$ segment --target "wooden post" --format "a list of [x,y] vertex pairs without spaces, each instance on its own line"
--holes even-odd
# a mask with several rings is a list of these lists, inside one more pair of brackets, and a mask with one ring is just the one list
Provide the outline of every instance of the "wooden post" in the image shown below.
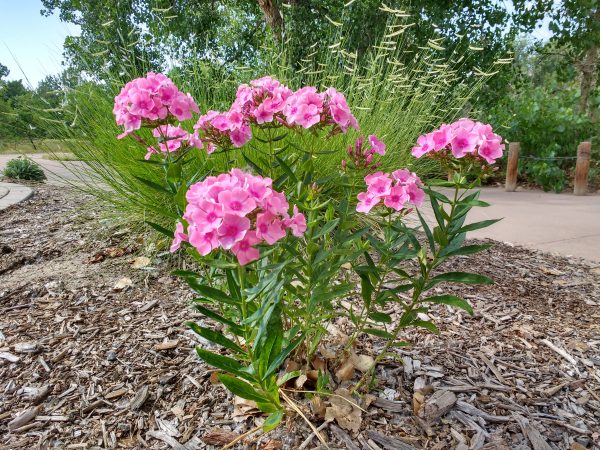
[[578,147],[574,184],[574,195],[587,195],[588,179],[588,174],[590,162],[591,146],[591,142],[581,142]]
[[509,149],[507,165],[506,173],[505,190],[509,192],[513,192],[516,191],[517,185],[518,166],[518,162],[520,147],[520,142],[511,142],[509,145]]

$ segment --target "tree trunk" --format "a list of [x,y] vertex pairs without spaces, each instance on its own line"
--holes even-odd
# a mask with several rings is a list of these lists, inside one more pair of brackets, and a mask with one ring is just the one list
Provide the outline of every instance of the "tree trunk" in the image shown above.
[[274,2],[274,0],[257,0],[258,4],[264,15],[266,23],[270,26],[274,36],[280,42],[282,38],[283,26],[283,19],[280,10]]
[[596,45],[592,45],[586,52],[582,62],[579,65],[581,79],[580,84],[580,99],[578,107],[578,113],[583,114],[587,114],[591,119],[596,115],[592,108],[589,108],[589,96],[596,82],[596,70],[598,62],[598,48]]

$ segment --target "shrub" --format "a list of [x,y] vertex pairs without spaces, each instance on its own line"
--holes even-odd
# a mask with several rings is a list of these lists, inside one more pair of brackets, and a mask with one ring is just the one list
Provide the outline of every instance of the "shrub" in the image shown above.
[[[211,111],[199,117],[191,132],[184,130],[178,120],[197,108],[191,97],[186,99],[184,109],[173,108],[173,99],[179,95],[168,78],[151,73],[130,83],[117,95],[114,113],[132,147],[148,152],[138,165],[161,168],[161,182],[139,177],[146,189],[163,193],[172,205],[165,213],[174,222],[167,228],[152,222],[152,227],[173,238],[171,251],[185,250],[196,261],[199,271],[175,271],[198,295],[193,304],[200,313],[221,325],[221,331],[189,321],[188,326],[203,338],[221,347],[228,355],[197,346],[197,355],[219,371],[217,378],[235,395],[255,402],[260,410],[269,415],[262,426],[267,432],[280,424],[286,405],[298,411],[287,383],[299,377],[312,378],[315,394],[325,394],[333,386],[325,363],[320,362],[321,341],[328,335],[328,322],[344,317],[351,332],[328,363],[339,368],[352,361],[358,339],[366,334],[385,340],[384,349],[360,365],[363,375],[351,386],[351,393],[369,390],[377,365],[393,347],[405,345],[401,332],[410,326],[438,332],[436,325],[422,316],[437,303],[472,311],[471,306],[462,298],[439,292],[444,283],[489,284],[493,280],[478,274],[442,271],[442,265],[453,257],[473,254],[487,249],[490,245],[464,245],[467,232],[491,225],[495,219],[464,225],[471,207],[486,206],[471,189],[492,171],[489,165],[502,157],[501,138],[487,125],[464,118],[418,138],[410,156],[436,161],[443,169],[455,172],[453,179],[430,184],[453,188],[451,197],[425,186],[417,174],[409,169],[377,170],[388,166],[389,149],[377,136],[360,137],[335,168],[330,165],[332,151],[320,150],[335,145],[336,138],[360,127],[343,94],[332,88],[302,87],[294,91],[268,76],[238,87],[234,102],[223,112]],[[419,212],[428,193],[436,222],[432,227]],[[211,172],[196,169],[187,163],[200,156],[206,161],[214,159]],[[403,219],[416,208],[424,238]],[[337,382],[353,380],[354,362],[349,376],[338,376]],[[388,311],[394,304],[398,315],[393,318]],[[360,298],[346,301],[354,290]]]
[[6,167],[3,172],[3,175],[8,178],[19,180],[40,181],[46,180],[46,176],[42,168],[32,160],[24,157],[18,157],[20,158],[13,159],[7,162]]

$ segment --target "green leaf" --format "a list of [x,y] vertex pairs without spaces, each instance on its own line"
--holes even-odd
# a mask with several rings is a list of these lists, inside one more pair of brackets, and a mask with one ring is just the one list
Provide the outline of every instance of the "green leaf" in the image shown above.
[[[241,327],[240,327],[232,321],[223,317],[215,312],[205,307],[198,304],[197,300],[194,300],[195,304],[194,303],[194,308],[199,312],[205,316],[211,319],[226,325],[231,329],[233,333],[239,336],[243,334]],[[199,301],[204,300],[202,299],[198,299]]]
[[390,315],[385,313],[379,312],[371,312],[368,317],[376,322],[385,323],[391,323],[392,319]]
[[258,393],[248,382],[240,380],[239,378],[225,374],[218,374],[218,378],[223,384],[228,389],[234,394],[242,398],[258,402],[262,402],[269,403],[268,399]]
[[452,282],[470,284],[492,284],[495,282],[488,277],[482,275],[470,273],[462,272],[449,272],[442,274],[438,275],[431,279],[431,286],[441,282]]
[[329,233],[336,227],[340,220],[341,219],[337,218],[328,222],[319,230],[315,233],[314,238],[318,237],[323,236]]
[[262,379],[264,380],[275,372],[281,365],[293,350],[301,343],[304,338],[304,333],[303,333],[293,341],[279,353],[271,363]]
[[263,424],[263,430],[264,432],[268,432],[272,430],[278,426],[281,422],[283,417],[283,411],[281,410],[277,410],[269,415]]
[[384,338],[389,340],[394,339],[394,336],[390,333],[386,331],[378,329],[372,328],[366,328],[365,327],[364,332],[371,335]]
[[171,163],[173,164],[169,164],[166,177],[169,182],[174,183],[178,182],[181,178],[182,172],[182,168],[181,164],[175,163]]
[[439,334],[439,330],[436,325],[429,321],[417,320],[416,320],[412,322],[413,327],[414,326],[424,328],[436,334]]
[[457,249],[446,252],[445,251],[441,253],[441,256],[448,257],[460,255],[469,255],[478,253],[486,250],[493,246],[490,244],[483,244],[481,245],[469,245],[457,248]]
[[488,227],[498,222],[503,219],[489,219],[491,220],[486,220],[469,224],[459,229],[457,233],[464,233]]
[[443,304],[455,307],[460,308],[466,311],[472,316],[474,313],[472,308],[468,302],[458,297],[451,295],[440,295],[438,296],[434,296],[421,300],[423,302],[439,304]]
[[463,201],[459,203],[462,205],[471,206],[471,207],[475,206],[482,207],[488,207],[491,205],[490,204],[484,201],[478,200],[469,200],[467,201]]
[[417,209],[417,213],[422,226],[428,240],[428,241],[432,254],[435,254],[435,242],[431,230],[418,208]]
[[243,371],[244,367],[237,361],[235,359],[218,354],[210,352],[200,347],[196,347],[196,351],[199,357],[208,364],[219,369],[229,372],[252,381],[252,377],[247,373]]
[[277,156],[275,158],[280,166],[288,176],[292,182],[296,183],[298,181],[295,175],[293,170],[288,166],[284,160]]
[[301,371],[297,370],[295,371],[285,373],[282,377],[280,377],[277,381],[277,385],[280,386],[286,383],[290,380],[298,377],[301,375]]
[[159,192],[166,193],[173,196],[173,192],[161,185],[157,183],[135,175],[132,176],[145,185]]
[[195,292],[208,298],[215,301],[230,304],[237,304],[238,302],[226,293],[218,289],[205,285],[200,284],[197,280],[193,280],[190,278],[186,278],[186,281]]
[[246,154],[242,153],[242,155],[244,159],[259,175],[264,176],[265,176],[264,172],[260,166],[258,165],[247,156]]
[[157,231],[167,236],[167,237],[174,238],[174,232],[165,228],[160,225],[153,222],[147,221],[144,222]]
[[202,327],[195,323],[190,321],[185,324],[190,328],[197,334],[202,337],[212,342],[222,346],[240,354],[246,354],[246,352],[234,342],[229,339],[223,335],[223,333],[214,331],[214,330],[204,327]]
[[365,273],[360,274],[361,282],[361,295],[366,306],[368,308],[371,303],[373,291],[374,289],[370,279],[369,275]]

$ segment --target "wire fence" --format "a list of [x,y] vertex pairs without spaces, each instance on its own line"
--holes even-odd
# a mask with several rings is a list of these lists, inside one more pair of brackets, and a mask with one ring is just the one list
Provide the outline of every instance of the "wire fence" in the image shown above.
[[[549,161],[572,160],[576,160],[579,158],[576,156],[565,156],[545,157],[541,157],[529,155],[519,155],[519,159],[524,159],[536,161]],[[593,158],[590,157],[589,160],[595,162],[600,161],[600,160]]]

